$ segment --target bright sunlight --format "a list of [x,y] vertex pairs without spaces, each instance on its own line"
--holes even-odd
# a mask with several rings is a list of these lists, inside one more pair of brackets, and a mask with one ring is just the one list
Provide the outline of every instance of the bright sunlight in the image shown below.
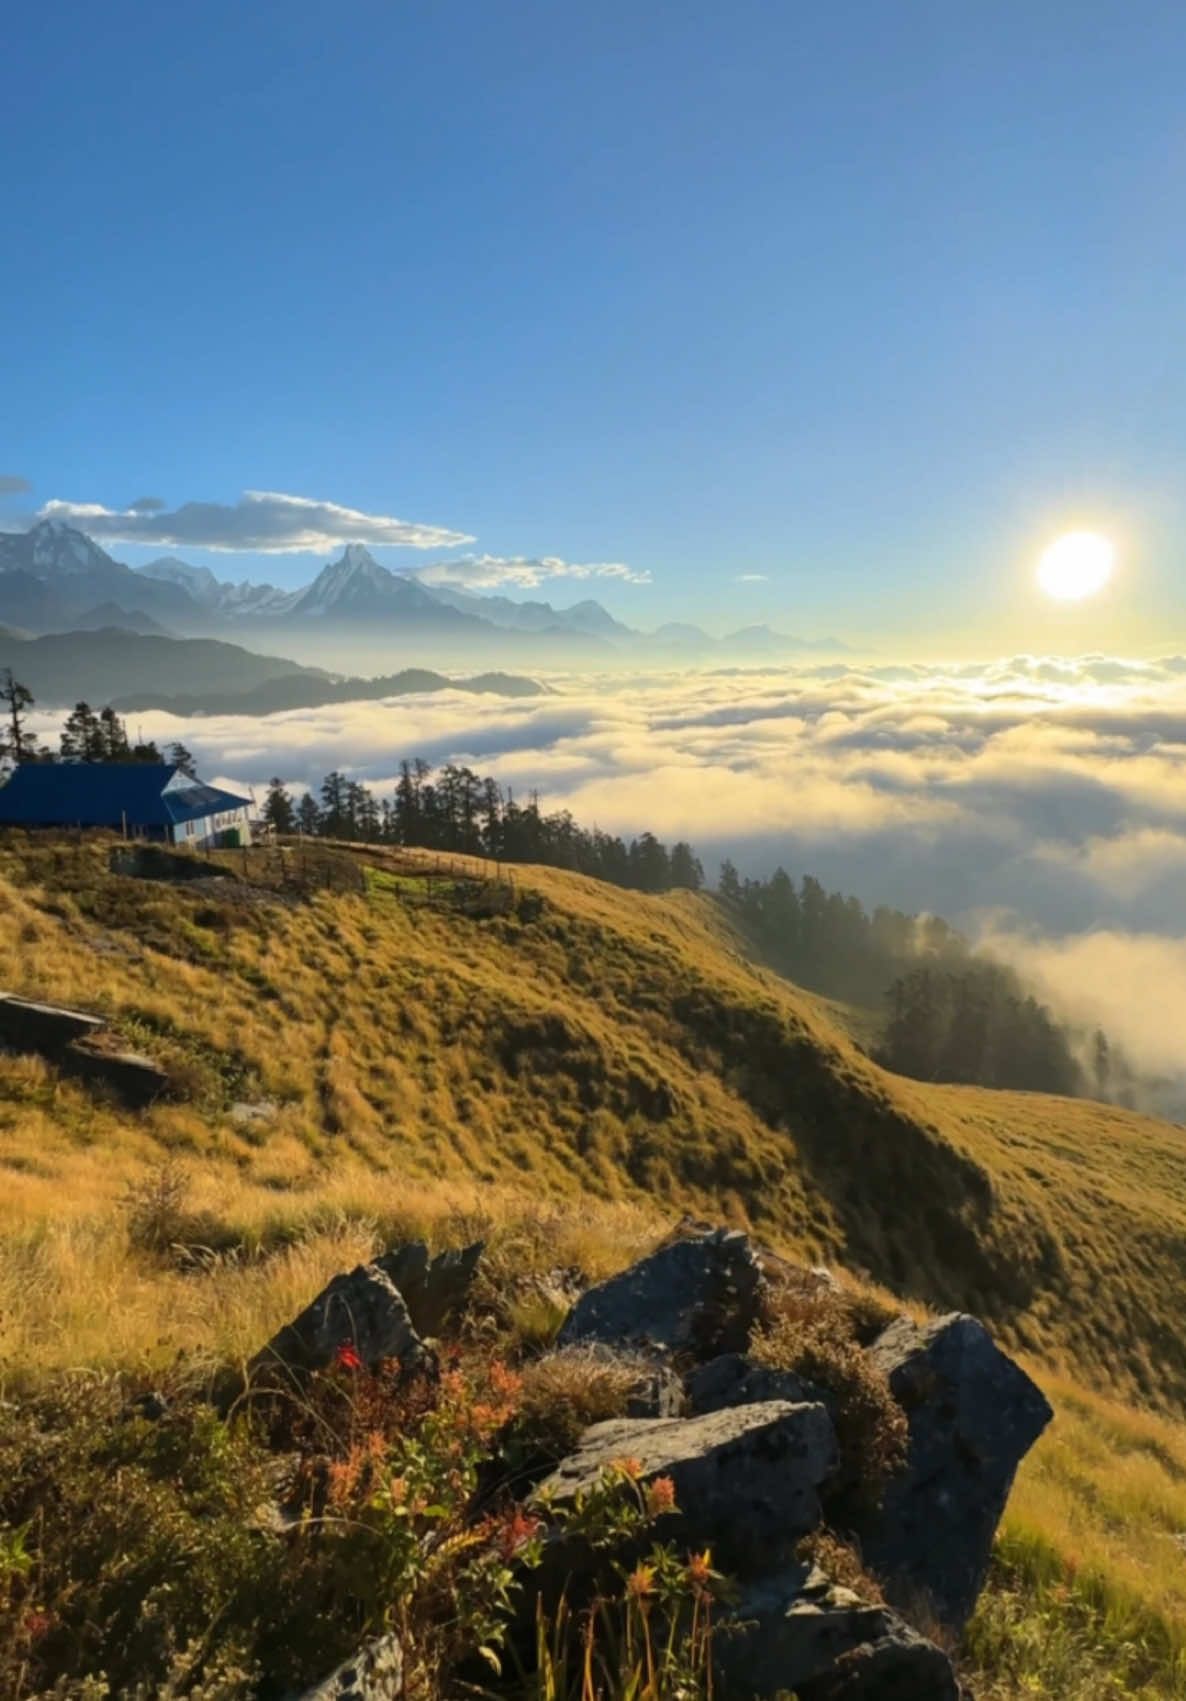
[[1040,559],[1037,576],[1040,587],[1049,597],[1062,601],[1079,601],[1094,595],[1104,588],[1112,576],[1116,551],[1111,541],[1101,535],[1085,531],[1066,533],[1048,546]]

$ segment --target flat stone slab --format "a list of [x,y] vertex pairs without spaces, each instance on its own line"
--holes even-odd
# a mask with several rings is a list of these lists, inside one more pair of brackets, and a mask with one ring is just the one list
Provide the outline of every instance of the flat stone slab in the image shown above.
[[65,1071],[81,1079],[106,1086],[130,1109],[143,1109],[168,1093],[172,1085],[170,1075],[151,1059],[136,1053],[93,1050],[82,1044],[72,1044],[54,1059]]
[[835,1466],[835,1440],[831,1419],[822,1404],[769,1401],[694,1418],[614,1419],[589,1427],[575,1452],[563,1461],[537,1492],[537,1500],[563,1506],[596,1487],[612,1467],[628,1460],[641,1481],[667,1475],[673,1481],[678,1511],[659,1521],[659,1538],[682,1536],[701,1547],[711,1546],[719,1563],[727,1570],[751,1571],[777,1565],[800,1537],[817,1526],[820,1515],[818,1486]]
[[0,993],[0,1045],[13,1049],[42,1053],[56,1053],[74,1041],[95,1033],[104,1026],[103,1018],[85,1012],[21,998],[9,993]]

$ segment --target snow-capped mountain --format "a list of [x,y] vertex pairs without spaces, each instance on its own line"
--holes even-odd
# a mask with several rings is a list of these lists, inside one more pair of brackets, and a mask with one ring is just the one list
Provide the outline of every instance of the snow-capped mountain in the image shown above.
[[45,519],[24,533],[0,533],[0,619],[34,630],[60,629],[103,605],[147,615],[169,627],[185,626],[201,613],[197,605],[184,586],[147,580],[110,556],[81,531],[58,519]]
[[271,643],[303,635],[302,649],[321,661],[316,635],[322,629],[353,655],[365,638],[383,662],[403,648],[421,661],[422,640],[435,640],[441,652],[569,663],[666,660],[778,659],[811,652],[840,653],[846,648],[832,639],[801,640],[759,625],[718,640],[691,624],[671,623],[646,634],[621,623],[592,598],[565,607],[423,583],[415,574],[393,572],[376,561],[364,545],[350,544],[304,588],[286,591],[271,585],[220,580],[210,569],[165,556],[136,571],[117,561],[77,528],[57,519],[45,519],[25,533],[0,533],[0,623],[34,632],[61,632],[85,626],[119,624],[126,630],[164,629],[179,636],[265,636]]
[[396,623],[403,627],[427,624],[450,629],[479,628],[481,623],[439,602],[432,592],[408,575],[394,573],[377,563],[363,545],[348,544],[340,558],[326,566],[307,589],[297,595],[288,613],[292,621],[372,622]]
[[182,587],[202,607],[224,614],[283,614],[292,607],[301,593],[282,590],[269,584],[256,584],[250,581],[233,582],[220,580],[209,568],[190,564],[175,557],[161,557],[138,569],[143,576]]
[[23,572],[43,582],[106,574],[120,566],[85,534],[60,519],[41,520],[25,533],[0,533],[0,572]]
[[143,576],[160,581],[181,585],[199,604],[216,607],[226,586],[209,568],[191,565],[175,557],[160,557],[138,569]]

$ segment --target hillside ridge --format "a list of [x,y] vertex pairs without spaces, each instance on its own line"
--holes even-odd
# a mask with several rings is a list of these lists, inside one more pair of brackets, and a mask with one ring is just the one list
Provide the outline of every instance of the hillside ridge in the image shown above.
[[[909,1082],[879,1069],[836,1024],[825,1003],[749,961],[718,904],[693,894],[648,897],[549,869],[517,868],[513,908],[484,918],[423,900],[416,853],[340,852],[364,868],[368,895],[328,892],[297,902],[232,881],[198,891],[108,873],[106,845],[33,844],[15,835],[0,844],[0,987],[101,1011],[130,1040],[176,1069],[188,1084],[183,1099],[131,1119],[56,1080],[32,1092],[37,1119],[0,1113],[0,1163],[29,1200],[100,1144],[114,1179],[170,1149],[187,1149],[279,1193],[313,1191],[336,1166],[508,1185],[721,1214],[811,1257],[835,1259],[920,1302],[982,1315],[1014,1345],[1165,1403],[1186,1391],[1186,1363],[1172,1275],[1186,1249],[1186,1135],[1176,1127],[1095,1102]],[[0,1094],[23,1091],[19,1064],[0,1061]]]

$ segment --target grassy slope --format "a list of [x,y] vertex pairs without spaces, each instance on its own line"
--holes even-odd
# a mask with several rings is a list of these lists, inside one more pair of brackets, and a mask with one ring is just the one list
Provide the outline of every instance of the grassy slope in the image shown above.
[[[816,999],[744,961],[712,901],[683,894],[651,899],[550,870],[523,871],[519,886],[545,899],[538,917],[475,921],[459,914],[328,894],[300,907],[248,907],[105,874],[97,847],[83,851],[0,853],[0,986],[105,1010],[143,1047],[183,1057],[200,1101],[132,1119],[99,1109],[71,1088],[36,1091],[18,1114],[0,1112],[8,1156],[30,1164],[12,1190],[36,1211],[42,1170],[94,1162],[110,1178],[157,1142],[196,1149],[278,1194],[314,1189],[325,1168],[353,1160],[380,1174],[529,1182],[532,1188],[656,1202],[746,1220],[788,1245],[860,1269],[908,1298],[978,1311],[1017,1344],[1153,1398],[1178,1400],[1186,1390],[1186,1353],[1175,1286],[1186,1248],[1186,1132],[1096,1103],[911,1083],[884,1073],[861,1054]],[[276,1102],[271,1121],[239,1130],[227,1112],[234,1098]]]
[[[686,1209],[751,1224],[775,1243],[846,1265],[921,1303],[974,1309],[1053,1376],[1074,1376],[1095,1394],[1057,1380],[1063,1419],[1025,1468],[1004,1545],[1015,1575],[1104,1599],[1120,1635],[1179,1654],[1186,1645],[1186,1559],[1170,1538],[1186,1521],[1186,1435],[1100,1397],[1137,1393],[1168,1408],[1186,1391],[1186,1354],[1175,1293],[1186,1234],[1186,1133],[1094,1103],[913,1084],[885,1074],[861,1055],[822,1002],[750,965],[712,902],[686,895],[649,899],[548,870],[515,871],[528,908],[485,922],[374,897],[322,894],[309,904],[252,906],[106,875],[102,848],[24,848],[0,845],[0,987],[104,1010],[134,1043],[171,1061],[189,1084],[190,1100],[132,1118],[102,1105],[34,1060],[0,1060],[0,1366],[158,1359],[181,1347],[246,1353],[333,1270],[393,1232],[501,1224],[523,1256],[604,1268],[627,1258],[661,1218]],[[165,1150],[184,1155],[194,1179],[190,1238],[230,1250],[197,1279],[130,1255],[118,1196]],[[268,1101],[266,1121],[235,1121],[234,1101]]]

